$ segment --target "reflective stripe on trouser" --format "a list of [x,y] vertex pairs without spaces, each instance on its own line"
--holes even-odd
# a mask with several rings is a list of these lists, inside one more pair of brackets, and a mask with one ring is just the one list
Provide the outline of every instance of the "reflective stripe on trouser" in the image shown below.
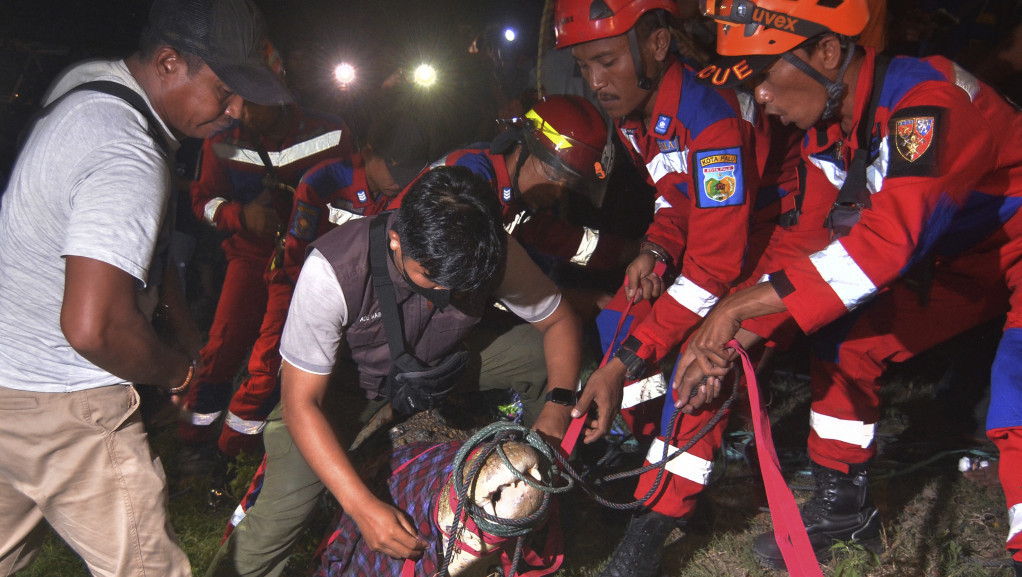
[[928,304],[920,306],[920,296],[899,280],[869,304],[829,325],[814,336],[811,375],[813,425],[808,442],[809,456],[816,464],[847,473],[849,464],[865,463],[875,455],[876,447],[872,441],[872,428],[882,415],[879,394],[881,376],[890,362],[904,362],[919,353],[1000,315],[1007,309],[1007,291],[1000,282],[983,283],[962,273],[983,262],[983,256],[961,258],[947,268],[938,268],[928,295]]
[[[710,475],[715,451],[720,447],[722,436],[728,421],[726,415],[682,455],[668,462],[665,473],[658,488],[645,503],[654,511],[673,518],[682,518],[691,514],[696,504],[696,497],[703,489]],[[679,415],[673,433],[669,436],[658,437],[652,444],[646,458],[646,464],[661,461],[666,442],[668,455],[676,453],[680,447],[686,445],[712,419],[729,396],[729,390],[709,404],[690,415]],[[654,485],[657,477],[657,469],[641,474],[634,495],[636,499],[643,499]],[[674,391],[670,390],[663,407],[661,429],[667,430],[674,412]]]
[[[636,382],[626,384],[620,414],[636,438],[643,443],[650,442],[659,432],[658,424],[666,396],[654,394],[661,388],[660,383],[666,384],[662,372],[655,367]],[[601,348],[605,353],[610,346],[614,352],[626,338],[631,326],[639,322],[651,312],[650,301],[642,300],[632,306],[615,340],[614,335],[622,315],[627,307],[627,300],[622,286],[597,317],[596,324],[600,336]],[[666,393],[666,385],[662,388]]]
[[1006,546],[1016,561],[1022,562],[1022,485],[1019,481],[1022,477],[1022,326],[1014,313],[1020,312],[1017,305],[1022,304],[1022,296],[1017,290],[1012,302],[1013,310],[1000,343],[992,370],[991,398],[987,421],[987,436],[998,448],[1000,460],[998,473],[1005,494],[1009,523]]
[[218,446],[225,455],[234,456],[243,451],[252,453],[258,450],[259,440],[250,438],[253,434],[258,435],[259,431],[252,431],[253,427],[247,424],[263,422],[279,401],[279,374],[281,363],[279,352],[280,339],[293,292],[293,288],[288,281],[269,282],[269,297],[258,338],[254,344],[248,365],[249,376],[241,383],[230,400],[229,411],[235,418],[235,425],[231,424],[230,416],[221,431]]
[[[267,291],[263,275],[269,255],[262,260],[247,256],[237,256],[228,260],[226,275],[208,341],[201,351],[201,369],[196,381],[186,397],[184,407],[194,412],[206,414],[227,409],[231,399],[231,384],[244,362],[257,337],[260,324],[267,305]],[[206,442],[214,439],[219,429],[211,432],[191,427],[188,423],[181,422],[178,429],[180,438],[192,442]]]

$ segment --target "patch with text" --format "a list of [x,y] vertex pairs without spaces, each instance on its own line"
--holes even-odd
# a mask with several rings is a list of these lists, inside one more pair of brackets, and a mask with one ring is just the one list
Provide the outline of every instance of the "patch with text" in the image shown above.
[[743,174],[741,163],[741,149],[737,147],[696,152],[694,165],[693,176],[697,190],[696,205],[700,208],[713,208],[743,205],[745,201]]

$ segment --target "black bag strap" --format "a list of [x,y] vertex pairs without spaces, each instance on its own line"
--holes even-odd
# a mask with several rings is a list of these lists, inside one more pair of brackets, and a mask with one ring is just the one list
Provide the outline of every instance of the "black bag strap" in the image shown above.
[[846,179],[837,197],[836,203],[840,205],[857,205],[862,208],[869,208],[871,204],[870,195],[868,191],[866,173],[869,163],[872,132],[878,105],[890,59],[883,55],[877,55],[875,60],[874,79],[869,102],[864,115],[860,120],[857,133],[857,147],[854,152],[852,160],[846,174]]
[[31,131],[38,120],[47,115],[58,102],[72,93],[84,90],[99,92],[113,96],[125,101],[146,118],[147,124],[147,131],[157,145],[169,156],[171,151],[159,129],[160,123],[140,94],[123,84],[107,80],[95,80],[80,84],[72,88],[38,112],[26,126],[19,138],[19,150],[27,136]]
[[398,307],[393,284],[390,277],[387,263],[388,257],[388,250],[387,225],[391,212],[385,212],[376,216],[370,224],[369,242],[371,270],[374,287],[380,307],[383,323],[393,361],[407,353],[404,338],[400,311]]

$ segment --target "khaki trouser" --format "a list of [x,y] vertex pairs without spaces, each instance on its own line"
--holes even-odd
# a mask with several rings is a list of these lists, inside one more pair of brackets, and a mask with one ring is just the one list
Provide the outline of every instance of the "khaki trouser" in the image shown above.
[[[283,423],[279,404],[271,414],[263,434],[267,460],[262,489],[256,502],[218,551],[205,577],[277,577],[282,573],[290,552],[326,490],[299,452]],[[530,325],[520,324],[502,332],[476,327],[465,345],[476,354],[467,369],[466,382],[475,383],[478,390],[515,388],[523,401],[525,423],[531,425],[541,410],[544,402],[546,374],[541,333]],[[375,412],[385,404],[385,400],[368,401],[356,390],[339,391],[334,386],[325,402],[337,433],[347,445]]]
[[138,395],[130,385],[116,385],[69,393],[34,393],[0,387],[0,576],[8,576],[33,562],[46,531],[46,521],[84,560],[93,576],[129,576],[154,575],[175,577],[191,575],[189,563],[169,523],[167,483],[161,463],[152,455],[138,409]]

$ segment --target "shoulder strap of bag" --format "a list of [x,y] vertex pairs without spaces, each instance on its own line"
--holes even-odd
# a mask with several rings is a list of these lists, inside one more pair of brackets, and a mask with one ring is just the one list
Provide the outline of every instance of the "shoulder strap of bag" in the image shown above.
[[837,197],[837,204],[856,204],[863,208],[867,208],[871,206],[870,194],[867,188],[866,172],[869,162],[873,126],[890,58],[883,55],[877,55],[875,60],[874,79],[870,99],[865,113],[858,126],[857,139],[858,146],[855,151],[843,185]]
[[19,149],[38,120],[48,114],[55,104],[72,93],[84,90],[99,92],[113,96],[125,101],[146,118],[147,124],[147,131],[154,141],[169,156],[170,150],[159,129],[160,124],[141,95],[125,85],[110,80],[96,80],[83,83],[74,87],[54,101],[36,113],[26,126],[19,137]]
[[390,213],[384,212],[374,218],[370,225],[369,240],[371,270],[374,287],[380,307],[383,322],[392,359],[396,359],[406,353],[400,311],[397,304],[393,283],[390,278],[387,262],[388,257],[387,244],[387,225]]

